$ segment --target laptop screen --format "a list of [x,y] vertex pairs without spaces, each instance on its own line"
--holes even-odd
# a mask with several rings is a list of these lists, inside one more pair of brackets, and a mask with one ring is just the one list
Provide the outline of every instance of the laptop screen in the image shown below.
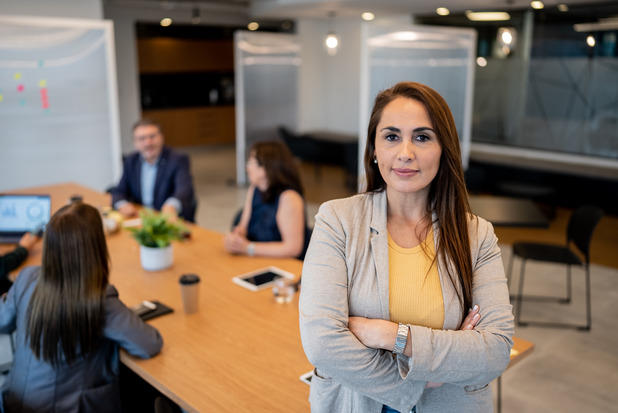
[[32,231],[45,224],[49,221],[51,213],[51,199],[49,195],[4,194],[0,194],[0,238],[4,238],[19,237],[28,231]]

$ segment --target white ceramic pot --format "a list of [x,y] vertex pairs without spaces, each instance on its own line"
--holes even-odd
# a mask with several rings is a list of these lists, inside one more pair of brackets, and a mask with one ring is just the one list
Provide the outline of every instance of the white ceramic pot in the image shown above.
[[144,246],[140,246],[140,259],[142,267],[146,270],[151,271],[159,271],[170,267],[173,263],[173,254],[172,243],[168,246],[163,248],[153,248]]

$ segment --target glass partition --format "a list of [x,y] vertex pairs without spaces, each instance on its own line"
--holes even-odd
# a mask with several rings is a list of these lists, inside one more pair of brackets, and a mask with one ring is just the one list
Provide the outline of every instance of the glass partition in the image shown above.
[[301,47],[295,35],[276,33],[237,31],[235,37],[236,119],[236,145],[237,185],[246,184],[245,163],[248,148],[256,141],[276,139],[278,126],[284,126],[291,130],[296,130],[298,96],[298,69],[301,63]]

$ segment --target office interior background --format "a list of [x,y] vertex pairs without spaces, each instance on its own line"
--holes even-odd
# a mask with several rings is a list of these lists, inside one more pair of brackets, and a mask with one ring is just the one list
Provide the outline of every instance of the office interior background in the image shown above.
[[[2,8],[5,15],[41,16],[112,20],[117,74],[120,146],[123,154],[132,150],[131,124],[142,115],[157,116],[165,126],[169,144],[178,147],[235,143],[233,31],[247,29],[248,22],[258,22],[261,31],[295,33],[303,47],[303,58],[298,77],[298,106],[295,130],[319,129],[352,134],[359,134],[359,73],[361,13],[364,9],[374,11],[376,22],[464,27],[476,28],[478,61],[475,74],[472,138],[469,171],[471,188],[501,193],[532,196],[569,206],[583,198],[615,214],[618,207],[618,85],[616,81],[616,28],[606,21],[617,13],[618,5],[611,1],[547,1],[544,10],[533,10],[527,1],[447,1],[442,4],[451,9],[448,16],[437,16],[434,1],[384,1],[377,5],[370,2],[286,1],[205,1],[101,0],[49,2],[29,0],[18,2],[3,1]],[[479,10],[504,10],[510,13],[509,21],[472,22],[464,14],[471,6]],[[337,55],[324,54],[323,39],[328,31],[336,31],[341,43]],[[506,29],[513,32],[513,44],[501,46],[498,31]],[[159,24],[162,18],[169,17],[173,23],[165,28]],[[580,31],[572,30],[575,24],[594,23]],[[586,42],[591,35],[595,42],[592,47]],[[563,12],[557,5],[565,4],[568,10]]]
[[[259,22],[260,30],[296,34],[303,45],[303,62],[299,70],[297,131],[316,129],[359,134],[358,95],[361,24],[360,11],[374,11],[377,21],[410,24],[475,28],[478,35],[472,125],[472,143],[467,178],[472,191],[529,197],[551,206],[572,208],[583,203],[599,205],[608,215],[618,215],[618,22],[618,4],[614,1],[546,1],[544,10],[531,9],[528,1],[450,0],[440,3],[451,10],[449,16],[437,16],[435,1],[303,1],[281,0],[227,1],[117,0],[24,0],[18,1],[0,0],[0,11],[5,15],[111,20],[113,25],[118,91],[119,128],[121,151],[128,154],[133,148],[131,124],[143,115],[156,117],[163,123],[168,143],[217,165],[228,181],[235,178],[227,149],[235,147],[235,124],[233,32],[246,29],[249,22]],[[527,375],[554,380],[574,373],[590,379],[583,387],[589,393],[590,411],[610,411],[618,400],[609,395],[618,378],[612,368],[618,361],[607,343],[616,343],[613,322],[616,280],[609,280],[596,287],[608,296],[598,307],[607,311],[587,337],[577,332],[523,330],[522,336],[537,342],[536,356],[546,355],[547,364],[522,365],[502,383],[520,391],[504,394],[511,411],[554,411],[557,400],[521,400],[521,392],[534,393],[534,388],[519,381]],[[469,10],[506,10],[512,15],[508,22],[473,22],[464,15]],[[542,390],[551,396],[581,389],[582,383],[570,377],[567,381]],[[321,43],[329,30],[338,33],[341,44],[336,56],[327,55]],[[514,42],[508,49],[499,43],[498,33],[505,28],[513,29]],[[558,365],[578,356],[606,369],[586,366],[579,360],[575,363],[579,372]],[[563,351],[555,358],[540,343],[553,345]],[[170,27],[161,27],[160,20],[168,16],[174,21]],[[587,406],[570,401],[561,411]],[[574,24],[592,23],[576,32]],[[240,206],[241,196],[231,196]],[[566,4],[568,11],[562,11],[558,4]],[[541,369],[553,369],[555,376]]]

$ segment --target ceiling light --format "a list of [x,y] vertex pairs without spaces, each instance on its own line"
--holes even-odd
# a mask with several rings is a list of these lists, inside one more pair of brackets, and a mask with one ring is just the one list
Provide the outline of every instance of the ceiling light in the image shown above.
[[363,12],[361,16],[363,20],[367,21],[371,21],[375,19],[375,17],[374,13],[368,12]]
[[602,31],[614,30],[618,30],[618,18],[609,18],[605,19],[601,19],[597,22],[585,23],[576,24],[573,26],[575,31],[579,32]]
[[595,39],[593,35],[588,35],[586,41],[589,47],[594,47],[596,43]]
[[557,7],[560,12],[567,12],[569,9],[568,5],[564,4],[559,4]]
[[335,49],[337,48],[339,44],[339,40],[337,35],[333,33],[329,33],[326,38],[325,42],[326,46],[330,49]]
[[335,12],[329,12],[329,24],[331,28],[328,33],[324,40],[324,45],[328,54],[331,56],[333,56],[337,54],[340,43],[339,37],[337,35],[334,31],[333,27],[334,23]]
[[511,17],[509,13],[505,12],[478,12],[466,11],[466,16],[469,20],[474,21],[503,21],[510,20]]
[[253,31],[257,30],[259,27],[259,23],[255,22],[250,22],[247,26],[248,30]]
[[512,48],[515,45],[516,31],[513,27],[501,27],[498,31],[498,41],[500,45],[504,45],[508,46]]
[[533,1],[530,3],[532,8],[537,9],[543,9],[544,7],[544,5],[542,1]]
[[167,27],[171,25],[172,23],[172,19],[168,17],[165,18],[164,18],[160,21],[160,25],[163,27]]
[[444,7],[440,7],[436,9],[436,13],[441,16],[446,16],[450,14],[450,12],[448,8]]
[[477,57],[476,61],[477,65],[481,67],[485,67],[487,66],[487,62],[486,58],[482,57]]

